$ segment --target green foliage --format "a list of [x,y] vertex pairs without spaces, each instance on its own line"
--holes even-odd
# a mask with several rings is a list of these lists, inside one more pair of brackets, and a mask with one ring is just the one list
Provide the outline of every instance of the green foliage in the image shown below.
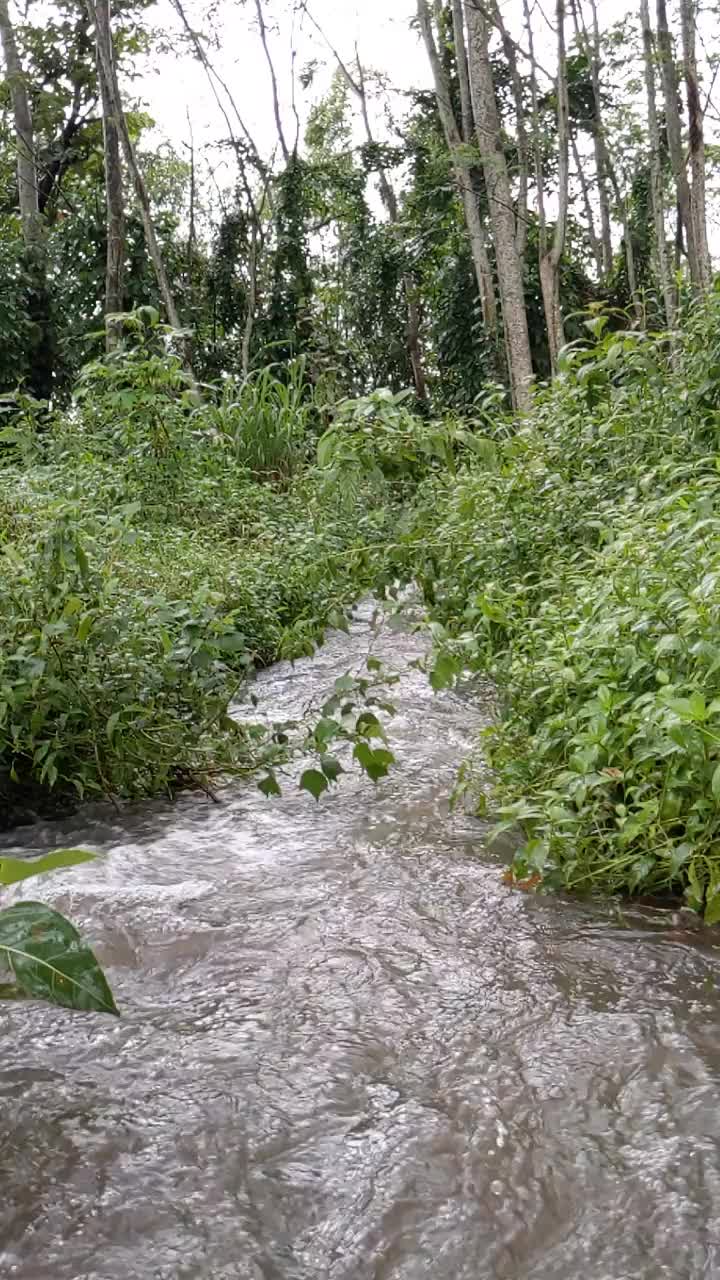
[[473,434],[449,422],[420,419],[409,408],[412,391],[393,394],[389,389],[381,389],[361,398],[342,401],[337,407],[333,424],[322,436],[318,445],[318,463],[351,490],[366,480],[376,483],[406,481],[414,484],[433,466],[454,470],[456,448],[474,447]]
[[[0,622],[0,824],[88,796],[136,796],[206,782],[218,774],[249,771],[283,756],[270,728],[233,719],[228,707],[263,662],[312,652],[325,627],[342,623],[345,610],[371,580],[373,549],[386,534],[392,514],[367,502],[367,484],[350,505],[317,471],[298,468],[309,449],[318,412],[299,364],[281,381],[272,373],[252,376],[229,400],[225,392],[197,406],[178,358],[160,353],[166,337],[153,312],[128,318],[130,346],[86,369],[72,410],[43,425],[28,399],[13,401],[12,439],[5,437],[5,467],[0,472],[0,586],[5,604]],[[252,458],[275,483],[257,483],[245,464]]]
[[720,292],[687,320],[684,349],[674,371],[669,365],[665,338],[607,331],[607,317],[598,314],[588,322],[595,344],[576,343],[563,354],[561,378],[539,398],[534,418],[513,436],[498,430],[484,459],[479,452],[455,477],[435,476],[426,482],[413,531],[394,553],[395,571],[419,578],[436,623],[432,678],[436,688],[449,684],[466,667],[491,673],[497,683],[503,716],[486,740],[497,775],[504,825],[521,824],[529,837],[513,863],[517,879],[539,876],[546,887],[613,892],[680,893],[710,921],[720,918],[720,473],[717,461],[717,431],[720,420]]
[[285,478],[295,471],[306,458],[318,415],[307,378],[305,358],[299,358],[283,366],[271,365],[255,371],[242,381],[231,378],[225,378],[217,405],[207,416],[207,420],[229,445],[237,462],[256,474],[268,477]]
[[[62,915],[41,903],[20,902],[0,911],[0,961],[9,971],[16,984],[8,990],[6,984],[2,990],[3,997],[19,995],[47,1000],[53,1004],[77,1010],[119,1014],[108,983],[93,953],[70,923]],[[84,850],[62,849],[36,859],[18,859],[7,857],[0,858],[0,885],[10,885],[56,869],[74,866],[94,859],[96,855]]]

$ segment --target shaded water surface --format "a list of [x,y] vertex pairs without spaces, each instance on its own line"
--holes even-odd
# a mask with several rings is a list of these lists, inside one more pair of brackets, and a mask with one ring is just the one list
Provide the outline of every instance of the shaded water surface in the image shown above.
[[319,806],[299,792],[269,802],[249,784],[230,787],[219,806],[187,794],[175,806],[149,805],[116,817],[91,813],[29,834],[39,849],[72,842],[106,850],[106,862],[45,879],[34,892],[70,914],[97,945],[124,1013],[120,1021],[24,1006],[0,1009],[0,1276],[44,1280],[557,1280],[720,1276],[720,962],[710,936],[633,918],[623,926],[606,910],[513,894],[503,886],[480,824],[446,812],[453,774],[485,713],[453,695],[433,696],[423,676],[405,667],[421,642],[365,615],[313,659],[273,668],[261,678],[262,694],[279,714],[290,714],[331,689],[333,678],[360,665],[369,647],[404,671],[391,736],[401,765],[378,787],[350,778]]

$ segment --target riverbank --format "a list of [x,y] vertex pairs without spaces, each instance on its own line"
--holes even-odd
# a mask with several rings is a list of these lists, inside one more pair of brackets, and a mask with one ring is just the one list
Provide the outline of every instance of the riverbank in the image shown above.
[[[158,369],[147,360],[112,369],[108,385],[97,377],[70,412],[48,420],[35,405],[16,403],[4,437],[0,484],[0,591],[0,827],[61,811],[84,799],[143,796],[201,782],[219,772],[248,772],[278,753],[260,731],[229,718],[228,708],[257,667],[310,652],[326,627],[342,624],[344,610],[371,582],[368,549],[388,538],[388,507],[372,502],[368,484],[348,494],[335,491],[312,463],[314,422],[310,410],[297,409],[288,424],[266,404],[266,435],[252,445],[259,407],[252,396],[221,418],[216,404],[198,413],[185,393],[180,372],[166,359]],[[268,420],[284,435],[273,446]]]
[[527,839],[513,861],[515,877],[575,891],[682,895],[709,923],[720,919],[720,471],[717,450],[720,421],[720,294],[690,317],[672,366],[666,340],[632,332],[606,332],[604,317],[589,321],[588,341],[566,351],[560,376],[525,424],[500,423],[457,474],[431,478],[421,491],[404,545],[395,553],[396,567],[420,582],[435,627],[434,679],[439,688],[466,667],[491,675],[501,694],[501,718],[481,743],[499,778],[495,807],[503,824],[524,827]]

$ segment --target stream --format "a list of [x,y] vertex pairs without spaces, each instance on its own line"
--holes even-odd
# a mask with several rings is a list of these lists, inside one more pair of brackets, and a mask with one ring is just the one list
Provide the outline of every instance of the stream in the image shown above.
[[720,1277],[720,956],[716,933],[672,921],[669,915],[520,894],[502,884],[500,851],[487,847],[485,825],[447,806],[455,772],[490,713],[490,701],[431,691],[426,677],[407,663],[422,653],[425,641],[365,606],[358,610],[349,635],[335,633],[313,658],[273,667],[259,678],[257,693],[279,718],[330,692],[335,677],[361,668],[369,649],[403,674],[391,695],[399,710],[387,728],[399,764],[378,786],[352,774],[318,804],[295,789],[268,801],[251,782],[230,785],[217,804],[197,793],[111,812],[104,806],[2,837],[3,850],[80,845],[104,851],[104,860],[40,879],[15,895],[41,898],[69,915],[97,948],[122,1012],[122,1019],[75,1014],[37,1004],[0,1006],[0,1277],[4,1280],[588,1280]]

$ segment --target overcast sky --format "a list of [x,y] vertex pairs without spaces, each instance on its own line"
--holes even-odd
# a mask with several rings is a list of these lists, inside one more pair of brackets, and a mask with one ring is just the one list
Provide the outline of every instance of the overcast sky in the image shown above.
[[[312,13],[341,55],[351,60],[356,42],[365,65],[386,73],[398,90],[430,85],[429,69],[418,33],[410,25],[416,11],[415,0],[307,0]],[[253,0],[240,4],[223,0],[216,6],[222,47],[213,57],[229,84],[262,150],[274,143],[274,129],[268,72],[255,24],[255,6]],[[141,88],[161,131],[174,142],[187,137],[186,115],[189,108],[200,138],[217,138],[226,133],[202,72],[187,54],[180,53],[176,50],[154,60],[155,70],[143,78]],[[306,17],[293,25],[289,0],[263,0],[268,22],[275,17],[270,37],[287,109],[289,105],[290,47],[296,43],[298,69],[315,57],[323,61],[329,70],[318,75],[311,97],[318,97],[328,83],[332,61],[326,45]],[[158,27],[178,31],[179,22],[168,0],[161,0],[150,13]],[[520,36],[522,28],[523,0],[499,0],[505,21]],[[603,25],[608,25],[628,12],[629,0],[599,0]],[[541,59],[544,44],[547,62],[552,65],[553,38],[540,15],[542,11],[538,3],[538,55]],[[185,0],[186,10],[199,31],[203,29],[203,12],[208,0]]]
[[[227,128],[209,90],[204,73],[177,37],[181,26],[169,0],[159,0],[149,15],[157,28],[171,33],[170,49],[159,57],[153,53],[152,65],[133,88],[143,96],[158,126],[157,140],[166,137],[182,155],[189,135],[188,112],[192,119],[196,158],[216,169],[221,187],[234,183],[235,165],[226,152],[224,161],[213,145],[227,136]],[[364,65],[386,74],[397,91],[430,86],[430,73],[419,35],[411,25],[416,9],[416,0],[308,0],[310,11],[344,59],[353,60],[356,42]],[[210,51],[212,60],[232,90],[239,108],[263,155],[269,156],[277,143],[269,75],[256,24],[254,0],[214,0],[214,31],[221,47]],[[303,123],[310,105],[326,92],[335,63],[324,41],[306,17],[292,19],[293,0],[263,0],[281,93],[283,114],[290,139],[294,130],[291,111],[291,48],[296,48],[296,72],[313,60],[321,65],[309,93],[297,88]],[[554,36],[543,14],[552,10],[551,0],[535,0],[536,52],[541,65],[555,66]],[[638,9],[637,0],[600,0],[599,9],[603,29]],[[499,0],[505,22],[518,37],[522,37],[523,0]],[[183,0],[186,12],[198,32],[207,29],[204,14],[211,0]],[[720,231],[717,203],[711,209],[711,231],[716,253],[720,248]],[[394,98],[396,115],[403,115],[402,97]],[[716,127],[708,120],[710,136]]]

